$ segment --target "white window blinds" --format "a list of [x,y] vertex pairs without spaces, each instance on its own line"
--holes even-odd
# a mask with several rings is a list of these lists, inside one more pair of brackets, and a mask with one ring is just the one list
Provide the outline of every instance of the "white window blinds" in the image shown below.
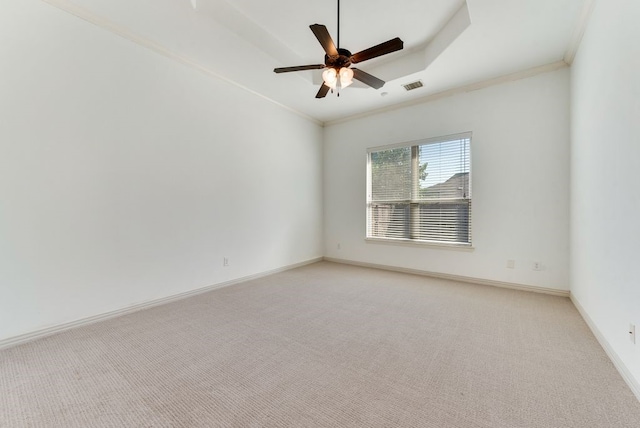
[[383,149],[371,149],[368,154],[367,237],[397,240],[406,240],[471,245],[471,226],[470,133],[455,136],[423,141],[415,144]]

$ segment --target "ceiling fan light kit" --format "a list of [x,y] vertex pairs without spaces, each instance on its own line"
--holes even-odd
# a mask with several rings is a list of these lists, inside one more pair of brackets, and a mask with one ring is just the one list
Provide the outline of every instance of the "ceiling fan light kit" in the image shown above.
[[334,43],[325,25],[315,24],[309,26],[325,51],[324,64],[318,64],[278,68],[273,69],[275,73],[281,73],[308,70],[325,69],[322,74],[323,82],[315,98],[324,98],[329,90],[339,92],[338,88],[344,89],[353,83],[353,79],[358,80],[373,88],[378,89],[385,85],[384,81],[357,68],[351,68],[352,64],[362,62],[403,49],[403,41],[398,37],[354,54],[348,50],[339,47],[340,15],[340,0],[338,0],[338,48]]
[[330,90],[336,90],[338,81],[340,84],[340,88],[345,88],[353,83],[353,79],[354,73],[352,69],[346,67],[342,67],[339,71],[336,71],[336,68],[328,68],[323,72],[322,77],[325,85],[329,86]]

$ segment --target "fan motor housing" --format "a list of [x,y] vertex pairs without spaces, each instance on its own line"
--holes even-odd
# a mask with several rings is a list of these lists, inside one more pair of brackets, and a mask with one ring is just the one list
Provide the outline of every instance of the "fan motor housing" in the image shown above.
[[333,56],[325,55],[325,64],[327,67],[339,69],[343,67],[350,67],[351,63],[350,59],[352,55],[351,52],[346,49],[338,48],[338,56]]

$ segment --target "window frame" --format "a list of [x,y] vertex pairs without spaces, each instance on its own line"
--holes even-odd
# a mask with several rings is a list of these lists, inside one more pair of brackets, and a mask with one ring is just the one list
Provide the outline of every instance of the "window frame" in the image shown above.
[[[395,244],[413,246],[421,246],[436,247],[447,249],[474,250],[472,236],[473,211],[471,208],[473,204],[472,177],[472,131],[461,133],[397,143],[366,148],[366,165],[365,224],[365,241],[372,243]],[[463,139],[469,139],[469,198],[468,196],[470,210],[469,215],[469,243],[457,242],[435,241],[423,240],[408,238],[373,237],[368,235],[371,229],[371,215],[370,210],[372,190],[371,159],[371,154],[375,152],[407,147],[417,147],[421,145],[434,144]]]

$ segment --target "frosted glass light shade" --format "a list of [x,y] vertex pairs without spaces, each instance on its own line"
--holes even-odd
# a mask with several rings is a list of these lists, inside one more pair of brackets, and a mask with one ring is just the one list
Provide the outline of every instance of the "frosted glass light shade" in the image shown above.
[[346,88],[347,87],[353,83],[353,77],[354,73],[352,69],[344,67],[342,68],[341,68],[339,73],[341,86],[342,88]]
[[338,74],[336,70],[333,68],[329,68],[323,72],[322,77],[325,84],[330,87],[330,88],[335,90],[338,78]]

